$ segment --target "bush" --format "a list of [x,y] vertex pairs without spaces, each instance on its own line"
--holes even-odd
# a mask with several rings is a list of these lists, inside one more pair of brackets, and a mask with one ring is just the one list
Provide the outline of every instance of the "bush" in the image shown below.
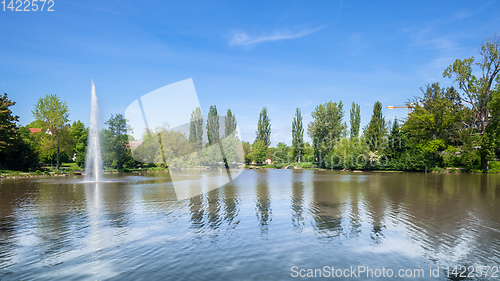
[[50,172],[47,170],[45,170],[44,173],[44,175],[50,175]]
[[490,161],[489,164],[489,168],[488,172],[491,173],[500,173],[500,161]]
[[275,163],[274,166],[276,169],[281,169],[283,167],[283,163]]
[[443,156],[443,163],[445,167],[456,167],[460,166],[460,158],[454,154],[459,150],[452,146],[448,146],[448,148],[444,151]]
[[42,172],[40,170],[36,170],[35,173],[37,175],[42,175]]
[[298,165],[302,168],[306,169],[311,168],[311,163],[309,162],[301,162],[303,163],[298,163]]

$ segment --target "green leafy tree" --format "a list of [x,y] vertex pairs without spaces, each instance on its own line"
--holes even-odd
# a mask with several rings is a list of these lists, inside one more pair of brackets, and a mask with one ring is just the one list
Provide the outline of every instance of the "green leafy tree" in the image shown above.
[[190,122],[190,131],[189,140],[192,142],[197,142],[201,144],[203,136],[203,125],[204,121],[200,106],[198,107],[192,112]]
[[76,164],[81,167],[85,167],[86,154],[88,138],[88,130],[82,122],[78,120],[74,122],[71,126],[71,136],[73,137],[75,145],[74,150],[76,155],[75,160]]
[[252,151],[251,156],[252,154],[252,160],[259,164],[264,162],[265,159],[267,155],[267,147],[263,140],[257,140],[253,143],[252,147]]
[[236,129],[237,125],[235,116],[232,113],[230,109],[228,109],[227,112],[225,119],[225,137],[231,136],[235,136],[237,132],[236,133]]
[[267,113],[267,109],[265,106],[261,111],[259,115],[259,118],[257,126],[256,137],[256,141],[261,140],[259,141],[263,141],[266,147],[269,147],[271,143],[270,137],[271,133],[271,128],[270,119]]
[[61,141],[68,139],[66,137],[70,127],[66,125],[69,121],[69,113],[67,103],[63,101],[55,94],[51,95],[47,94],[46,96],[39,99],[36,104],[35,109],[32,111],[33,117],[43,123],[44,127],[43,130],[48,129],[47,148],[54,147],[56,150],[57,166],[58,171],[60,167],[60,158],[62,149],[68,146],[62,146],[63,142]]
[[123,164],[129,161],[130,154],[126,152],[127,148],[128,140],[127,134],[131,129],[123,115],[124,114],[117,114],[115,115],[111,115],[110,119],[104,123],[109,127],[104,130],[104,136],[107,150],[106,156],[108,158],[103,160],[109,164],[111,161],[111,166],[116,166],[116,169],[120,170],[123,169]]
[[360,105],[353,102],[352,107],[350,113],[350,134],[351,138],[358,138],[361,120],[360,113]]
[[431,85],[427,85],[425,90],[422,88],[423,97],[416,98],[411,103],[413,106],[413,112],[409,115],[405,125],[406,129],[411,132],[411,136],[415,142],[436,140],[439,139],[444,140],[446,144],[456,144],[459,138],[458,133],[463,127],[461,120],[466,112],[464,107],[460,103],[457,93],[453,87],[449,88],[441,88],[437,82]]
[[290,147],[285,144],[286,143],[280,142],[279,142],[274,152],[273,153],[273,157],[272,159],[273,163],[289,163],[290,161],[289,157]]
[[214,105],[210,107],[210,108],[207,119],[207,133],[209,145],[210,145],[214,144],[218,142],[220,138],[219,131],[219,116],[217,112],[217,109],[215,105]]
[[313,121],[308,124],[308,133],[312,140],[316,158],[320,166],[325,166],[325,158],[334,147],[337,140],[344,136],[346,131],[346,125],[343,121],[344,114],[342,102],[337,103],[329,102],[324,104],[318,105],[312,115]]
[[371,118],[370,122],[367,126],[364,131],[365,139],[371,151],[375,151],[379,150],[384,146],[387,135],[387,128],[385,119],[382,114],[382,105],[378,100],[374,105],[373,114]]
[[250,146],[249,142],[242,142],[242,143],[244,154],[245,163],[248,164],[250,164],[252,161],[251,148],[251,144]]
[[300,109],[296,107],[296,113],[294,118],[292,122],[292,139],[293,153],[293,157],[297,159],[298,163],[302,161],[303,149],[304,140],[303,139],[304,130],[303,125],[303,120]]
[[[481,136],[479,142],[480,145],[479,152],[481,160],[481,169],[486,172],[489,161],[493,156],[495,151],[494,140],[494,125],[499,117],[500,113],[492,107],[495,93],[495,88],[499,81],[498,75],[500,72],[500,36],[496,34],[492,40],[488,39],[482,46],[480,50],[480,57],[474,67],[475,58],[456,59],[454,63],[446,68],[443,74],[444,77],[453,78],[458,84],[460,92],[459,99],[470,107],[473,115],[473,118],[470,123],[473,130],[473,134]],[[474,70],[478,70],[479,76],[476,76]]]

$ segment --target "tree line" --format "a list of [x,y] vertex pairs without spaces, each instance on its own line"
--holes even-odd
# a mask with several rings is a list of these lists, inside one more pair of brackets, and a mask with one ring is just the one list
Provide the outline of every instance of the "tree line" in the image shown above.
[[[88,128],[80,120],[70,123],[68,105],[56,94],[48,94],[38,100],[32,111],[35,121],[25,126],[18,126],[19,117],[13,114],[10,108],[16,103],[10,100],[5,93],[0,99],[0,169],[8,170],[31,171],[42,169],[50,164],[59,170],[62,163],[74,162],[83,169],[85,165],[88,132]],[[128,140],[127,132],[128,126],[122,113],[111,116],[105,123],[107,127],[100,132],[102,142],[103,162],[106,167],[120,170],[126,167],[134,167],[137,163],[133,159],[130,152],[127,148]]]
[[260,114],[256,139],[252,145],[244,143],[246,163],[262,163],[267,158],[271,159],[276,167],[280,168],[284,164],[306,162],[299,166],[346,169],[377,169],[419,171],[455,167],[470,171],[493,171],[500,172],[500,164],[490,161],[500,158],[500,74],[500,39],[497,34],[493,39],[489,39],[481,46],[478,59],[474,57],[458,59],[444,70],[443,77],[452,78],[458,87],[442,87],[436,82],[421,88],[422,95],[409,100],[405,104],[410,110],[407,118],[387,122],[382,113],[382,105],[379,101],[375,102],[370,121],[360,135],[360,106],[353,102],[350,111],[350,130],[344,120],[343,102],[328,102],[317,106],[311,114],[313,121],[307,125],[307,132],[311,140],[311,144],[304,142],[301,110],[297,108],[292,124],[292,145],[288,146],[282,142],[271,148],[268,143],[262,141],[270,138],[270,121],[265,107]]
[[[236,147],[237,137],[235,116],[229,108],[225,116],[219,116],[215,105],[211,106],[205,122],[200,108],[196,108],[191,115],[188,132],[174,132],[166,127],[143,133],[143,142],[135,151],[133,156],[128,144],[130,128],[122,114],[112,115],[101,134],[103,142],[103,159],[106,167],[118,169],[137,167],[141,163],[154,163],[161,166],[174,166],[191,162],[195,165],[215,165],[218,160],[224,158],[225,163],[244,162],[262,164],[268,157],[277,168],[289,163],[305,167],[315,167],[345,169],[377,169],[419,171],[451,167],[481,171],[500,169],[498,166],[490,167],[500,155],[500,74],[500,40],[498,35],[482,44],[478,58],[458,59],[444,70],[443,77],[453,79],[457,87],[443,87],[437,82],[421,87],[421,95],[405,102],[411,111],[405,119],[387,121],[382,112],[382,105],[379,101],[375,102],[371,119],[365,127],[361,128],[360,105],[353,102],[350,109],[349,127],[344,120],[345,114],[343,101],[319,104],[311,114],[313,120],[305,127],[301,110],[296,107],[292,125],[292,138],[291,147],[282,142],[271,148],[271,121],[266,107],[261,109],[254,143],[243,142],[244,159],[240,159]],[[0,168],[18,170],[36,169],[39,163],[55,163],[58,170],[62,162],[75,161],[80,167],[84,167],[88,130],[81,121],[75,121],[70,125],[67,104],[56,95],[47,95],[39,99],[32,112],[35,121],[25,126],[18,126],[18,116],[13,115],[10,107],[15,104],[4,94],[0,100]],[[209,149],[190,157],[183,157],[203,148],[218,145],[222,149],[232,147],[225,156],[216,149]],[[304,132],[311,138],[310,143],[304,141]],[[42,129],[38,131],[29,130],[34,128]]]

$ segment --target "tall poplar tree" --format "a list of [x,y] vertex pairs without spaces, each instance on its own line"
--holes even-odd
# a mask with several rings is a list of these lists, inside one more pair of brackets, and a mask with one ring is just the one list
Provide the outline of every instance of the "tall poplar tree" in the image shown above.
[[204,122],[202,113],[200,107],[198,107],[192,112],[190,120],[190,131],[189,140],[192,142],[202,142],[203,132],[203,122]]
[[303,134],[304,132],[301,112],[299,108],[296,108],[296,113],[292,123],[292,141],[294,156],[294,158],[297,158],[298,162],[301,162],[302,158],[303,150],[303,143],[304,145]]
[[360,124],[361,120],[360,119],[360,106],[354,102],[353,101],[352,106],[350,113],[350,127],[351,125],[350,134],[351,138],[358,138],[359,134]]
[[207,133],[209,145],[210,145],[214,144],[218,142],[220,138],[219,133],[219,117],[217,111],[216,105],[212,105],[214,106],[210,106],[210,108],[207,119]]
[[388,132],[387,131],[387,127],[385,119],[382,114],[382,105],[378,100],[374,105],[373,114],[371,118],[370,122],[367,126],[364,132],[367,143],[371,151],[379,150],[383,144]]
[[236,134],[236,127],[237,125],[235,117],[232,113],[230,109],[228,109],[227,112],[225,119],[225,137],[231,136],[235,136]]
[[256,135],[256,141],[260,140],[263,141],[265,146],[269,147],[271,143],[270,139],[271,129],[270,119],[267,114],[267,109],[265,106],[261,111],[259,115],[259,119],[258,121]]

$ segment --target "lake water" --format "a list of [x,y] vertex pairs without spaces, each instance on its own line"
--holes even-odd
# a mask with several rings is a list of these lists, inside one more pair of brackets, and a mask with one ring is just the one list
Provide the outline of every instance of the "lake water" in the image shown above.
[[460,174],[384,173],[296,170],[246,170],[234,181],[219,188],[189,199],[178,201],[168,173],[136,173],[106,176],[109,182],[97,184],[84,183],[77,177],[0,180],[0,280],[290,280],[313,274],[317,277],[330,278],[332,274],[350,280],[387,280],[381,274],[405,275],[404,280],[459,280],[446,276],[456,267],[458,273],[463,271],[478,280],[498,280],[500,273],[500,175]]

